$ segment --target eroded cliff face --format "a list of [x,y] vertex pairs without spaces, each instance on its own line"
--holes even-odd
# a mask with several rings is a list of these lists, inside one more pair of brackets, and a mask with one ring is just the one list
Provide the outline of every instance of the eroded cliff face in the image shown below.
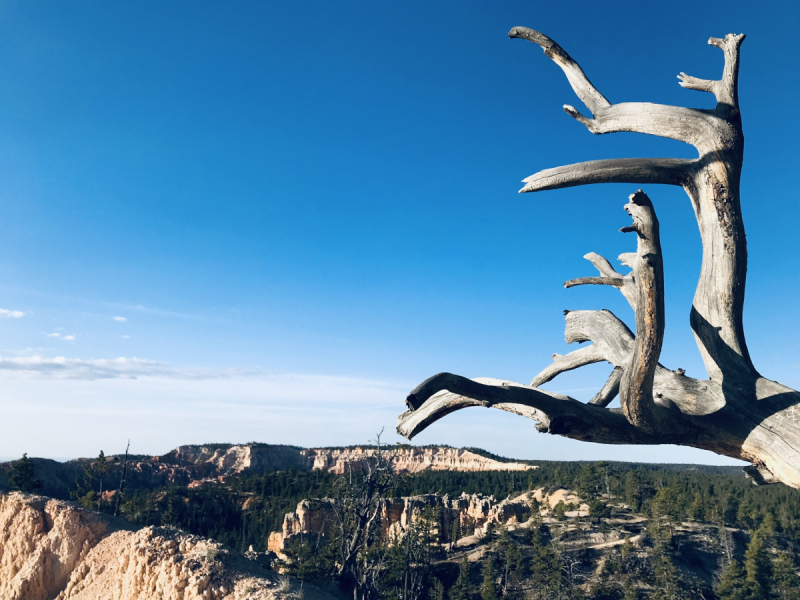
[[[0,599],[9,600],[200,600],[291,600],[300,598],[296,584],[221,545],[171,528],[149,527],[136,531],[127,529],[123,522],[75,507],[71,503],[25,494],[0,495]],[[306,584],[302,592],[306,600],[331,600],[330,596]]]
[[[293,467],[304,470],[320,470],[342,475],[350,468],[357,469],[375,457],[376,449],[357,447],[339,449],[302,449],[286,446],[259,445],[210,446],[182,446],[163,456],[153,458],[159,462],[178,465],[193,465],[199,469],[203,468],[217,476],[226,476],[247,471],[285,470]],[[502,462],[487,458],[466,450],[446,447],[407,447],[397,448],[391,447],[382,451],[384,458],[391,461],[395,473],[415,473],[426,470],[479,471],[522,471],[536,469],[533,465],[510,462]]]
[[[131,458],[127,464],[125,484],[127,490],[173,485],[186,485],[193,487],[223,482],[231,475],[295,468],[306,471],[315,469],[338,474],[360,469],[375,456],[375,449],[358,447],[339,449],[304,449],[292,446],[257,444],[233,445],[220,444],[181,446],[161,456]],[[425,470],[474,471],[524,471],[537,468],[526,464],[493,460],[466,450],[446,447],[390,447],[383,450],[384,457],[391,462],[396,473],[417,473]],[[38,477],[43,480],[42,494],[68,499],[70,486],[83,476],[84,466],[93,462],[87,458],[62,463],[47,459],[32,458]],[[109,480],[119,480],[122,469],[122,456],[111,456],[107,458],[112,470]],[[11,464],[3,462],[0,466],[0,491],[9,488],[4,472]]]
[[[453,535],[458,538],[485,534],[491,523],[507,525],[520,522],[530,516],[531,502],[535,492],[527,492],[516,497],[499,502],[492,496],[462,494],[456,498],[434,494],[387,499],[382,508],[381,523],[385,533],[392,539],[401,539],[413,522],[428,508],[438,509],[440,538],[443,543],[454,542]],[[269,534],[268,549],[282,557],[284,549],[294,541],[307,536],[327,536],[334,529],[336,518],[331,500],[327,499],[301,501],[294,512],[285,514],[282,531]]]
[[[426,470],[438,471],[442,470],[476,472],[481,471],[522,471],[535,469],[535,466],[518,463],[496,461],[462,449],[443,447],[402,447],[383,450],[384,457],[392,463],[393,469],[396,473],[415,473]],[[318,469],[338,474],[346,473],[348,466],[362,465],[376,455],[376,449],[355,447],[343,449],[309,449],[300,451],[308,461],[312,469]]]

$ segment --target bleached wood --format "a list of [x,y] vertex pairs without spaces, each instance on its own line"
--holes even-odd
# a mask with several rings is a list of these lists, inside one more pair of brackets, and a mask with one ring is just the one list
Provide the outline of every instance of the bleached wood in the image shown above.
[[[800,489],[800,393],[759,375],[752,363],[745,342],[742,320],[747,263],[747,253],[739,194],[744,140],[738,101],[739,53],[744,34],[709,39],[709,44],[724,50],[725,64],[720,80],[703,80],[681,73],[679,80],[684,88],[714,93],[718,104],[712,111],[643,103],[611,104],[591,83],[581,68],[555,41],[532,29],[514,28],[509,35],[537,43],[562,69],[576,94],[592,113],[588,118],[570,105],[564,110],[594,133],[639,132],[683,141],[697,148],[698,159],[621,159],[593,161],[544,170],[526,179],[522,192],[542,191],[592,183],[623,182],[639,184],[659,183],[680,186],[687,192],[695,212],[703,245],[701,271],[689,319],[710,379],[689,378],[681,368],[673,372],[657,362],[663,337],[663,277],[655,211],[642,192],[633,195],[628,205],[637,235],[637,252],[621,254],[620,261],[633,270],[625,276],[617,272],[606,259],[593,253],[586,255],[601,275],[568,280],[566,286],[594,284],[617,286],[635,310],[637,337],[610,311],[566,311],[565,337],[568,343],[591,343],[555,360],[532,381],[537,386],[570,369],[605,359],[614,367],[605,385],[588,404],[534,387],[491,379],[470,380],[453,374],[436,374],[408,395],[409,410],[399,418],[398,431],[409,438],[450,412],[474,405],[497,408],[535,419],[540,431],[577,439],[604,443],[675,444],[701,448],[752,463],[747,470],[756,483],[781,482]],[[619,392],[622,409],[605,408]]]
[[[607,285],[617,287],[635,311],[638,294],[633,272],[626,275],[620,274],[613,268],[608,260],[597,254],[592,252],[585,255],[584,258],[590,261],[597,268],[602,277],[585,277],[573,279],[564,283],[564,288],[569,288],[582,285]],[[622,263],[633,268],[630,264]]]
[[599,350],[592,345],[579,349],[566,355],[553,354],[553,363],[546,368],[532,380],[530,386],[537,387],[542,385],[553,379],[560,374],[590,364],[605,360]]
[[664,158],[648,159],[631,158],[629,159],[611,159],[590,161],[543,170],[523,180],[526,185],[520,189],[520,193],[551,190],[596,183],[619,183],[684,185],[689,179],[696,168],[698,160]]
[[590,404],[602,407],[608,406],[619,393],[620,385],[623,373],[623,369],[620,367],[614,367],[606,382],[599,392],[590,400]]
[[[746,246],[739,202],[739,188],[744,140],[738,106],[738,84],[739,52],[744,36],[730,34],[724,38],[710,38],[709,43],[722,49],[725,55],[725,65],[719,85],[715,87],[718,97],[717,107],[712,111],[643,103],[626,103],[589,107],[595,116],[591,119],[584,118],[572,107],[567,108],[568,114],[582,121],[594,134],[624,131],[643,133],[680,140],[693,145],[699,152],[699,159],[621,159],[590,162],[544,170],[526,179],[521,192],[541,191],[591,183],[622,182],[637,184],[660,183],[682,186],[689,194],[697,217],[704,249],[701,273],[690,321],[711,379],[722,380],[724,367],[730,373],[748,372],[752,378],[757,376],[746,347],[742,322],[746,268]],[[536,41],[534,34],[520,35],[521,28],[513,28],[514,36]],[[710,248],[726,249],[714,256]]]
[[630,362],[625,367],[620,386],[620,401],[623,412],[630,423],[649,432],[657,432],[661,427],[659,412],[653,397],[653,382],[663,341],[665,323],[663,267],[660,244],[659,225],[651,200],[640,190],[630,196],[625,209],[633,217],[633,224],[622,228],[621,232],[635,232],[637,236],[637,250],[633,274],[638,289],[635,314],[637,327],[633,353]]

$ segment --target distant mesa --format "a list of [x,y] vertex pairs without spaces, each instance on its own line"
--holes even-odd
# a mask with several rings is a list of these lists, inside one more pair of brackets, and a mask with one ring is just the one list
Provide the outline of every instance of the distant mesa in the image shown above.
[[[183,465],[212,466],[215,476],[227,476],[247,472],[260,472],[270,470],[284,470],[294,467],[300,470],[320,470],[336,474],[343,474],[349,469],[360,468],[375,457],[377,449],[372,447],[361,447],[305,449],[288,446],[258,444],[236,445],[181,446],[161,457],[153,457],[158,461]],[[419,447],[404,446],[382,449],[383,457],[391,461],[395,473],[416,473],[427,470],[439,471],[444,470],[469,472],[486,471],[524,471],[533,469],[537,466],[515,462],[504,462],[481,455],[469,450],[441,446]]]
[[[366,446],[304,449],[296,446],[253,443],[240,445],[224,444],[185,445],[159,456],[131,456],[127,466],[126,489],[159,487],[165,485],[184,485],[194,488],[206,485],[225,484],[231,476],[241,474],[257,474],[267,471],[295,469],[305,471],[318,470],[340,475],[350,470],[358,471],[375,458],[377,448]],[[382,450],[384,458],[391,460],[395,473],[418,473],[426,470],[471,472],[490,471],[525,471],[536,469],[536,465],[510,461],[476,449],[461,449],[444,446],[403,446],[388,446]],[[39,490],[42,494],[58,498],[68,498],[68,489],[83,473],[83,467],[92,459],[78,459],[62,463],[53,460],[33,458],[38,478],[43,479],[44,487]],[[3,475],[9,464],[0,464],[0,490],[8,488]],[[119,465],[123,457],[111,456],[108,460],[114,465]]]

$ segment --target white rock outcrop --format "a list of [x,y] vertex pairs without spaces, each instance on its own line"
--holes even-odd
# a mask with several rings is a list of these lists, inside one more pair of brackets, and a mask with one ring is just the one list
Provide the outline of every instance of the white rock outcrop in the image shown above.
[[[4,600],[189,600],[291,600],[300,598],[297,583],[284,578],[220,544],[172,528],[148,527],[135,531],[127,529],[125,523],[75,506],[71,503],[25,494],[0,495],[0,597]],[[332,600],[328,594],[306,584],[302,594],[305,600]]]

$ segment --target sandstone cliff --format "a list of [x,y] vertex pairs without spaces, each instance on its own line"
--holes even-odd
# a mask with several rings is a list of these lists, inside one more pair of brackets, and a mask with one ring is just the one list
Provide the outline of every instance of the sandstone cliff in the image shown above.
[[0,597],[4,600],[168,600],[300,600],[331,600],[331,596],[306,584],[301,595],[296,584],[219,544],[171,528],[149,527],[137,531],[131,530],[121,521],[75,507],[71,503],[27,494],[0,495]]
[[[516,497],[498,502],[494,497],[480,494],[465,495],[455,498],[436,494],[386,499],[380,519],[385,532],[390,538],[399,539],[407,532],[410,525],[427,508],[437,509],[440,538],[443,543],[455,542],[454,535],[458,538],[484,535],[491,523],[507,525],[521,522],[530,516],[531,502],[537,492],[527,492]],[[335,519],[331,499],[301,500],[294,512],[285,514],[282,531],[269,534],[268,549],[280,556],[285,548],[294,541],[309,536],[328,536],[334,527]],[[542,491],[538,490],[537,501],[542,499]]]
[[[195,486],[216,483],[232,475],[295,468],[299,470],[320,470],[337,474],[345,473],[349,469],[359,469],[375,456],[376,449],[367,447],[303,449],[295,446],[259,444],[231,445],[227,444],[181,446],[163,455],[150,457],[131,457],[127,464],[126,489],[151,488],[166,485],[184,485]],[[494,460],[467,450],[447,447],[423,447],[403,446],[384,449],[384,456],[391,461],[396,473],[415,473],[426,470],[476,471],[523,471],[538,468],[527,464]],[[59,498],[69,498],[69,489],[75,487],[75,480],[82,478],[84,465],[91,463],[90,459],[79,459],[62,463],[47,459],[32,458],[38,476],[45,483],[40,493]],[[118,481],[121,471],[122,456],[111,456],[107,458],[113,470],[109,481]],[[0,464],[0,491],[9,489],[5,474],[10,463]]]
[[[535,466],[519,463],[497,461],[463,449],[444,447],[403,447],[395,448],[391,447],[383,452],[387,459],[391,461],[396,473],[415,473],[426,470],[438,471],[442,470],[474,472],[481,471],[522,471],[535,469]],[[375,455],[376,449],[356,447],[341,449],[310,449],[301,451],[312,469],[318,469],[342,475],[350,465],[361,465]]]
[[[177,465],[203,467],[216,476],[224,476],[245,472],[259,472],[269,470],[285,470],[293,467],[303,470],[321,470],[341,475],[350,467],[358,468],[375,456],[376,449],[366,447],[304,449],[288,446],[279,446],[260,444],[248,445],[182,446],[160,457],[154,457],[158,462]],[[535,466],[512,462],[502,462],[481,456],[468,450],[446,447],[404,447],[385,448],[382,453],[393,465],[396,473],[414,473],[426,470],[481,471],[521,471],[535,469]]]

